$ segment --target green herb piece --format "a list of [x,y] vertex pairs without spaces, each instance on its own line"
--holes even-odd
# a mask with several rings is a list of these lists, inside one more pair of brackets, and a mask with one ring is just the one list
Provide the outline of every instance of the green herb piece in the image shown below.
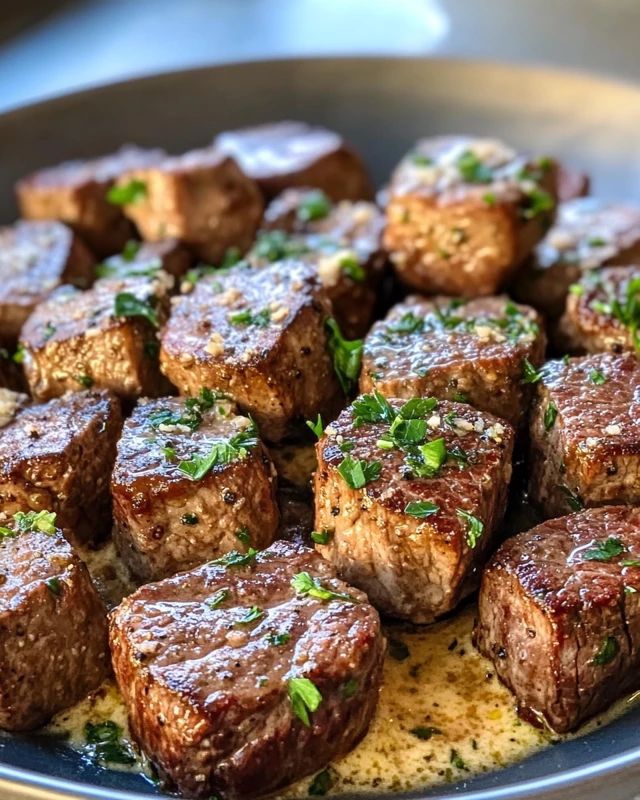
[[640,567],[640,560],[638,559],[632,559],[628,560],[624,560],[620,562],[620,565],[626,567]]
[[362,488],[371,482],[377,480],[380,476],[382,466],[380,462],[369,462],[352,458],[351,456],[347,455],[337,468],[339,473],[349,488],[356,490]]
[[112,186],[107,193],[107,201],[111,204],[121,206],[138,204],[144,201],[147,197],[147,187],[146,183],[137,179],[133,179],[125,184]]
[[168,446],[161,446],[160,449],[164,455],[166,459],[170,461],[174,461],[177,457],[175,448]]
[[438,438],[418,447],[426,468],[427,468],[434,476],[446,460],[447,454],[444,438]]
[[461,465],[468,464],[469,458],[467,452],[459,446],[454,446],[451,450],[447,450],[447,458],[453,460],[457,462]]
[[310,721],[309,712],[313,713],[317,710],[322,701],[322,696],[312,681],[306,678],[289,678],[288,683],[288,695],[295,715],[302,721],[305,726],[310,727]]
[[344,699],[351,699],[356,693],[358,689],[358,681],[355,679],[350,679],[345,684],[342,691],[342,695]]
[[93,378],[88,375],[84,374],[79,374],[74,376],[74,380],[81,385],[84,389],[90,389],[94,383]]
[[483,532],[484,527],[484,523],[479,519],[465,510],[457,508],[456,511],[458,517],[467,523],[467,528],[465,532],[465,540],[470,548],[475,548]]
[[430,739],[435,735],[442,735],[442,731],[436,727],[428,726],[419,726],[410,730],[409,732],[416,737],[421,740],[426,741]]
[[589,379],[593,384],[598,385],[603,385],[607,380],[606,376],[599,370],[594,369],[589,372]]
[[157,311],[153,308],[149,302],[140,299],[130,292],[121,292],[116,295],[114,305],[114,315],[117,317],[140,317],[145,318],[155,327],[159,327],[159,320]]
[[198,396],[186,398],[184,406],[185,412],[173,412],[167,409],[156,411],[149,416],[149,423],[154,429],[162,425],[167,426],[183,425],[193,430],[197,429],[202,422],[204,412],[214,407],[215,403],[221,400],[231,400],[230,396],[204,387],[200,391]]
[[249,545],[251,544],[251,536],[249,531],[246,525],[242,525],[239,529],[236,530],[235,535],[238,540],[244,544]]
[[327,545],[333,536],[332,532],[325,528],[320,531],[312,531],[311,535],[311,539],[316,543],[322,545]]
[[544,421],[545,429],[548,431],[553,427],[556,421],[558,413],[558,409],[556,405],[553,401],[550,401],[545,411],[544,416]]
[[313,796],[325,796],[334,784],[334,779],[329,769],[325,769],[325,770],[317,774],[309,785],[308,791],[308,795]]
[[84,729],[85,738],[91,756],[97,761],[107,764],[133,765],[136,759],[131,747],[123,738],[123,729],[110,719],[103,722],[95,724],[87,722]]
[[254,562],[257,555],[258,551],[250,547],[246,555],[236,550],[231,551],[220,558],[209,562],[211,564],[226,567],[224,568],[246,566]]
[[228,588],[222,588],[215,593],[209,600],[205,601],[207,606],[212,610],[216,610],[218,608],[228,599],[230,593]]
[[291,634],[287,633],[278,633],[274,634],[268,634],[266,638],[269,645],[274,646],[282,646],[288,642],[291,638]]
[[181,523],[183,524],[192,526],[198,524],[199,520],[198,516],[194,513],[188,512],[181,517]]
[[313,578],[307,571],[295,574],[291,581],[291,585],[298,594],[315,598],[323,601],[339,600],[351,603],[358,603],[358,601],[350,595],[333,592],[332,590],[323,587],[319,578]]
[[612,636],[608,636],[601,647],[597,654],[592,658],[590,663],[595,666],[603,666],[608,664],[614,660],[620,649],[617,639]]
[[455,749],[452,749],[450,753],[450,763],[456,768],[460,770],[465,770],[467,769],[466,765],[464,761]]
[[7,538],[15,538],[19,535],[19,531],[17,530],[2,526],[0,526],[0,544]]
[[330,213],[332,206],[331,201],[323,191],[319,190],[313,190],[305,194],[301,200],[297,210],[297,216],[298,220],[304,223],[319,220],[324,218]]
[[43,338],[46,340],[50,339],[54,335],[56,331],[56,327],[49,322],[48,321],[42,330]]
[[621,540],[610,535],[605,542],[601,541],[594,542],[591,548],[582,552],[582,556],[584,560],[592,561],[605,562],[609,561],[624,552],[625,548]]
[[338,445],[338,449],[342,452],[347,453],[353,451],[355,447],[355,443],[350,440],[346,440]]
[[562,357],[563,364],[564,363],[566,366],[569,362],[569,359],[570,357],[568,353]]
[[322,419],[320,414],[318,414],[317,420],[315,423],[312,421],[306,421],[306,425],[311,429],[319,440],[323,434],[323,424]]
[[571,490],[568,486],[564,485],[560,485],[556,486],[561,490],[566,497],[568,505],[573,512],[578,512],[584,510],[584,505],[581,498]]
[[581,284],[577,283],[569,286],[569,292],[574,295],[579,296],[583,295],[585,291],[584,287]]
[[535,187],[530,191],[526,193],[526,202],[522,213],[525,219],[532,219],[538,216],[554,209],[555,205],[555,201],[552,195],[545,190],[539,187]]
[[423,418],[437,407],[437,400],[431,397],[429,398],[413,398],[403,405],[398,412],[399,416],[406,420]]
[[401,662],[409,658],[410,654],[409,648],[407,646],[402,640],[390,637],[392,638],[388,638],[388,655],[393,659]]
[[493,172],[487,165],[482,162],[474,152],[470,151],[465,151],[460,157],[457,163],[458,170],[463,180],[468,183],[479,184],[486,184],[491,183],[494,177]]
[[467,395],[461,392],[456,392],[453,396],[453,400],[457,402],[464,403],[468,403],[468,399]]
[[138,241],[134,240],[128,240],[125,245],[121,253],[122,260],[126,262],[130,262],[134,261],[137,256],[142,245],[142,243]]
[[372,394],[365,394],[355,400],[352,405],[354,424],[355,427],[359,427],[363,422],[370,423],[380,423],[382,422],[393,423],[396,417],[396,413],[384,396],[377,391]]
[[363,283],[366,279],[366,272],[355,255],[350,255],[343,257],[339,264],[340,269],[350,278],[356,282]]
[[217,466],[222,466],[247,457],[249,450],[257,445],[258,441],[256,437],[257,431],[254,423],[244,431],[236,435],[228,442],[215,442],[206,456],[193,455],[190,459],[181,461],[177,466],[178,470],[194,481],[200,480],[212,469]]
[[524,357],[522,364],[523,372],[523,376],[520,383],[527,384],[532,384],[541,380],[541,373],[537,371],[528,359]]
[[56,519],[56,513],[43,510],[38,512],[32,511],[26,512],[18,512],[14,514],[14,521],[17,527],[20,532],[26,532],[39,531],[48,535],[54,535],[56,531],[55,523]]
[[13,362],[17,364],[23,364],[24,360],[24,355],[25,351],[23,343],[18,343],[17,348],[15,352],[12,357]]
[[497,200],[496,195],[493,193],[485,193],[482,198],[485,203],[490,206],[494,206],[496,204]]
[[328,318],[325,322],[325,328],[327,335],[327,344],[332,357],[335,371],[343,390],[347,395],[355,385],[359,375],[362,357],[363,341],[359,339],[350,341],[343,338],[337,323],[333,318]]
[[425,323],[424,318],[418,317],[411,311],[407,311],[400,318],[392,321],[387,324],[387,329],[393,333],[400,334],[410,334],[423,331]]
[[252,254],[259,259],[263,259],[271,263],[285,259],[302,255],[309,252],[309,248],[305,242],[293,238],[283,231],[276,230],[258,232],[256,244],[252,250]]
[[265,308],[254,314],[251,309],[247,308],[237,312],[230,312],[227,316],[229,323],[237,327],[241,326],[244,327],[255,326],[264,328],[268,327],[271,321],[271,313],[269,309]]
[[61,583],[58,578],[53,577],[45,581],[46,586],[52,594],[56,596],[60,596],[62,591],[62,587]]
[[262,618],[266,613],[258,607],[254,605],[247,612],[243,618],[236,620],[235,625],[245,625],[250,624]]
[[416,166],[430,166],[434,164],[433,159],[418,152],[408,154],[409,161]]

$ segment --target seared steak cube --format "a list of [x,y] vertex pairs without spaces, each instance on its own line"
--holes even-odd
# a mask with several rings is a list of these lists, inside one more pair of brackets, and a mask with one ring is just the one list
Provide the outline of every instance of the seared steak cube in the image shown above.
[[236,415],[235,404],[225,397],[205,389],[197,397],[188,399],[168,398],[141,402],[126,421],[111,482],[115,521],[114,536],[120,555],[134,574],[145,581],[163,578],[192,567],[232,550],[264,549],[272,542],[278,526],[278,511],[275,493],[275,471],[250,419]]
[[188,270],[192,263],[192,258],[189,252],[181,243],[174,239],[166,239],[158,242],[144,243],[133,240],[129,240],[120,254],[109,257],[96,268],[96,277],[101,278],[115,277],[119,278],[138,277],[155,277],[160,270],[176,278],[180,277]]
[[55,291],[46,302],[39,305],[23,327],[20,343],[23,349],[23,364],[33,397],[42,400],[90,387],[111,389],[121,398],[130,399],[142,396],[157,396],[167,392],[167,386],[159,371],[157,331],[167,317],[169,304],[166,275],[159,273],[156,281],[143,278],[121,280],[115,279],[98,280],[92,289],[83,293],[67,285]]
[[0,510],[8,515],[17,511],[50,509],[57,513],[57,525],[70,537],[84,542],[96,540],[109,531],[111,524],[111,500],[109,492],[109,477],[116,457],[116,443],[122,427],[122,418],[118,400],[108,392],[88,392],[69,394],[42,404],[25,405],[23,397],[4,391],[0,397]]
[[637,351],[640,347],[640,337],[637,330],[640,319],[640,269],[636,266],[604,268],[585,273],[579,282],[573,285],[567,300],[566,310],[559,327],[559,336],[566,349],[574,353],[584,353]]
[[640,262],[640,207],[609,203],[589,197],[576,199],[559,205],[556,223],[536,249],[531,259],[524,265],[515,278],[513,289],[515,296],[522,301],[530,304],[552,319],[558,319],[563,313],[570,286],[579,280],[582,273],[609,265],[624,265]]
[[318,468],[315,477],[315,529],[325,537],[316,549],[334,564],[342,578],[366,591],[372,603],[383,613],[425,624],[448,612],[478,586],[481,569],[503,515],[511,473],[514,432],[509,423],[461,404],[427,398],[388,401],[379,394],[360,396],[325,432],[317,446]]
[[493,557],[484,574],[481,588],[476,643],[483,654],[492,660],[498,677],[515,693],[522,714],[535,723],[544,722],[560,734],[576,729],[581,722],[606,709],[615,699],[640,687],[640,655],[636,648],[640,619],[640,532],[640,509],[623,506],[611,506],[551,520],[506,541]]
[[285,260],[261,269],[238,266],[226,272],[199,280],[189,293],[179,298],[173,307],[171,317],[163,332],[160,358],[163,371],[182,394],[195,395],[203,385],[228,393],[236,399],[241,409],[254,417],[263,436],[272,441],[278,441],[294,428],[297,422],[335,411],[342,398],[328,346],[327,320],[329,313],[329,302],[310,265]]
[[153,242],[172,237],[180,240],[202,259],[211,263],[219,263],[228,247],[234,246],[244,251],[250,247],[263,212],[263,202],[260,191],[254,181],[245,176],[233,159],[227,156],[221,150],[213,148],[192,151],[180,156],[170,157],[159,163],[131,170],[119,179],[118,185],[123,192],[130,186],[141,187],[140,196],[124,206],[125,213],[135,223],[144,240]]
[[443,399],[465,402],[503,418],[518,427],[524,419],[531,397],[530,386],[526,384],[528,368],[540,366],[544,359],[545,337],[540,318],[533,309],[514,304],[505,297],[480,298],[466,302],[439,297],[431,301],[411,295],[403,302],[393,307],[385,319],[374,324],[365,341],[360,386],[362,392],[378,391],[388,397],[434,396]]
[[314,187],[322,189],[333,201],[371,199],[372,190],[368,175],[361,159],[344,141],[338,133],[319,127],[312,127],[303,122],[283,121],[222,133],[215,140],[216,145],[235,159],[246,174],[257,182],[267,199],[273,198],[285,189],[292,187]]
[[109,672],[109,656],[106,613],[85,566],[55,526],[55,515],[44,510],[37,513],[26,509],[11,520],[3,519],[0,533],[0,728],[15,731],[29,730],[41,726],[57,713],[83,699],[88,692],[98,688]]
[[70,283],[86,286],[92,283],[94,258],[68,227],[56,222],[21,222],[9,227],[0,228],[0,341],[9,346],[15,346],[22,326],[35,307],[46,299],[53,290],[63,283]]
[[493,294],[504,286],[516,268],[527,257],[553,220],[556,202],[556,164],[548,159],[536,161],[519,155],[499,141],[458,136],[450,136],[419,140],[392,175],[387,211],[387,221],[384,242],[399,279],[423,293],[473,297]]
[[615,503],[640,504],[640,486],[637,477],[640,466],[640,362],[631,354],[619,355],[602,354],[581,358],[550,362],[545,365],[534,402],[530,425],[532,467],[529,495],[547,517],[556,517],[582,508]]
[[130,169],[146,166],[160,161],[166,156],[162,150],[145,150],[129,145],[112,154],[94,160],[65,162],[55,167],[40,170],[20,180],[15,187],[22,218],[36,220],[58,220],[71,226],[99,257],[119,252],[131,236],[132,229],[121,208],[122,194],[111,191],[118,176]]
[[132,733],[170,786],[187,797],[206,798],[219,794],[230,799],[262,796],[324,767],[330,760],[348,753],[364,736],[376,707],[385,646],[378,615],[364,594],[337,580],[334,568],[309,549],[280,541],[263,552],[235,553],[194,570],[142,588],[124,600],[110,617],[110,638],[115,673],[127,706]]

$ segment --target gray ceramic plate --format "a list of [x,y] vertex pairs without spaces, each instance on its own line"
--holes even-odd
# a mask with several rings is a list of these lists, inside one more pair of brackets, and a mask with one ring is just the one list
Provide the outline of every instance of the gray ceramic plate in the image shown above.
[[[630,86],[558,72],[474,63],[387,59],[314,59],[231,65],[170,74],[103,87],[32,106],[0,117],[0,222],[10,222],[16,215],[11,189],[15,179],[30,170],[65,159],[103,154],[126,142],[162,146],[176,153],[207,142],[222,129],[282,118],[298,118],[340,130],[364,154],[378,183],[383,181],[399,157],[417,137],[427,134],[462,132],[497,135],[522,148],[556,155],[592,173],[595,193],[611,198],[640,199],[640,90]],[[466,800],[505,798],[539,798],[543,800],[640,800],[640,713],[639,709],[588,736],[550,748],[518,765],[456,785],[406,797],[455,797]],[[0,739],[0,799],[89,797],[127,800],[155,793],[154,788],[140,777],[97,768],[64,747],[30,737]]]

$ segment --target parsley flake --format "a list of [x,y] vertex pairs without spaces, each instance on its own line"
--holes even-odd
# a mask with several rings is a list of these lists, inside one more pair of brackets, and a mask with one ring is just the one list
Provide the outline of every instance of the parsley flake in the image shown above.
[[369,483],[377,480],[380,476],[382,466],[380,462],[369,462],[352,458],[350,455],[347,455],[337,468],[339,473],[349,488],[356,490],[361,489]]
[[159,319],[157,311],[152,306],[149,301],[141,300],[133,294],[129,292],[122,292],[115,295],[114,308],[114,316],[119,317],[141,317],[146,319],[155,327],[159,327]]
[[456,511],[458,517],[467,523],[467,527],[465,533],[465,540],[470,548],[475,548],[483,532],[484,527],[484,523],[479,519],[470,513],[463,509],[458,508]]
[[339,600],[351,603],[358,603],[358,601],[350,595],[334,592],[323,586],[319,578],[313,578],[307,571],[295,574],[291,581],[291,585],[297,593],[303,596],[308,596],[323,601]]
[[363,340],[345,340],[336,321],[332,317],[325,320],[325,328],[327,335],[327,344],[333,360],[334,369],[344,392],[348,394],[356,384],[359,374],[362,360]]
[[595,666],[604,666],[610,663],[614,660],[620,649],[617,639],[612,636],[608,636],[605,640],[600,649],[591,660],[591,664]]
[[421,519],[435,514],[440,510],[439,506],[427,501],[418,501],[407,504],[404,510],[404,513]]
[[582,552],[583,560],[603,562],[609,561],[624,552],[625,548],[621,540],[610,535],[605,542],[601,541],[594,542],[591,548]]
[[146,183],[137,179],[133,179],[125,184],[112,186],[107,193],[107,201],[111,204],[121,206],[138,204],[144,201],[147,197],[147,187]]
[[307,678],[289,678],[288,683],[288,695],[295,715],[302,721],[305,726],[310,727],[311,725],[309,714],[315,712],[322,702],[322,696],[312,681]]

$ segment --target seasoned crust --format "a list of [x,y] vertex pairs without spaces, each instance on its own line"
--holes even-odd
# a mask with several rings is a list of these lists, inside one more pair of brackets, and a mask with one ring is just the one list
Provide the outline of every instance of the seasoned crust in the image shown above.
[[69,227],[57,222],[37,222],[20,221],[9,227],[0,228],[0,340],[10,347],[15,346],[22,326],[35,307],[46,299],[53,290],[65,282],[87,287],[93,282],[93,267],[95,259]]
[[143,188],[137,201],[124,206],[124,212],[136,225],[144,240],[153,242],[169,238],[179,239],[200,258],[209,263],[218,264],[229,247],[237,247],[244,253],[250,246],[263,213],[263,200],[257,185],[243,173],[233,159],[228,157],[218,148],[211,147],[167,158],[159,163],[138,169],[134,168],[119,178],[117,185],[124,188],[134,182]]
[[639,579],[637,565],[640,554],[640,509],[623,506],[594,509],[549,521],[504,542],[485,570],[479,601],[479,622],[475,635],[480,652],[492,660],[498,676],[516,695],[522,714],[533,721],[544,722],[559,734],[573,730],[583,721],[605,709],[615,699],[638,687],[638,637],[640,633]]
[[[140,278],[98,280],[92,289],[82,292],[68,286],[59,287],[47,301],[39,305],[23,327],[20,342],[23,348],[23,364],[33,397],[43,400],[88,387],[112,389],[120,398],[131,399],[144,395],[155,396],[169,393],[167,384],[160,374],[157,358],[158,343],[157,330],[167,318],[169,305],[167,276],[160,272],[155,280]],[[115,316],[117,297],[127,296],[126,312],[130,314],[139,311],[148,315]]]
[[313,127],[301,122],[282,121],[221,133],[215,140],[215,144],[236,160],[244,172],[258,183],[266,198],[271,199],[286,189],[294,187],[313,187],[323,190],[333,201],[372,199],[373,191],[364,165],[357,153],[347,146],[339,134],[321,127]]
[[329,315],[329,303],[311,267],[299,261],[285,260],[259,270],[240,265],[227,272],[199,280],[189,293],[180,297],[173,305],[171,318],[162,333],[160,359],[163,372],[183,394],[195,395],[203,385],[226,392],[235,398],[240,408],[254,417],[263,436],[272,442],[281,439],[301,421],[334,411],[342,396],[327,346],[325,321]]
[[109,671],[106,612],[84,565],[57,529],[51,536],[36,530],[12,536],[3,536],[0,542],[0,709],[0,728],[16,731],[35,729],[45,723],[56,713],[75,704],[102,683]]
[[365,340],[360,385],[361,393],[377,391],[386,396],[405,398],[428,396],[465,402],[503,418],[517,427],[523,422],[531,397],[530,387],[522,383],[524,360],[537,367],[543,363],[546,340],[541,319],[533,309],[512,303],[506,296],[475,299],[467,302],[455,301],[440,297],[430,301],[414,295],[393,307],[385,319],[375,323]]
[[[631,354],[616,355],[601,354],[582,358],[548,362],[542,370],[542,379],[537,385],[530,423],[531,449],[531,475],[528,495],[547,517],[556,517],[582,508],[615,503],[640,504],[637,476],[640,464],[640,362]],[[558,412],[548,412],[551,403]]]
[[[372,603],[385,613],[422,624],[448,612],[477,587],[481,568],[503,514],[511,472],[514,431],[507,423],[458,403],[432,401],[420,418],[427,421],[425,438],[428,443],[443,438],[445,449],[460,456],[447,458],[431,476],[419,478],[406,449],[397,445],[389,450],[381,442],[390,429],[389,422],[357,422],[353,406],[344,411],[327,429],[317,446],[318,466],[315,478],[316,531],[327,531],[328,543],[316,546],[320,553],[331,561],[344,579],[366,591]],[[346,458],[380,464],[380,475],[361,488],[349,485],[339,470]],[[407,512],[411,503],[434,504],[438,510],[422,517]],[[483,522],[484,530],[476,537],[470,535],[470,521],[461,510]],[[388,400],[395,414],[405,403],[399,399]]]
[[[110,637],[115,674],[125,699],[134,736],[170,785],[186,796],[204,798],[220,793],[226,798],[254,797],[277,789],[324,767],[332,759],[345,754],[364,736],[376,706],[385,646],[378,616],[363,594],[336,579],[334,568],[309,549],[279,541],[243,566],[225,567],[213,563],[138,590],[110,615]],[[287,692],[289,678],[307,678],[323,696],[307,727],[294,713]],[[292,576],[306,571],[331,591],[352,596],[358,603],[339,600],[323,601],[296,593],[291,584]],[[265,614],[251,624],[237,624],[253,605]],[[215,609],[209,606],[221,589],[228,593]],[[280,634],[286,640],[275,642],[268,637]],[[356,691],[344,692],[348,683]]]
[[[272,543],[279,521],[275,490],[275,471],[265,448],[258,440],[249,446],[251,424],[249,419],[237,415],[234,403],[207,392],[197,397],[196,416],[189,412],[182,398],[164,398],[138,404],[125,424],[111,481],[115,516],[114,538],[121,557],[136,576],[146,581],[160,579],[197,565],[235,549],[245,552],[250,546],[261,550]],[[196,456],[206,459],[215,445],[233,443],[242,433],[244,453],[214,465],[200,480],[193,480],[180,470],[179,464]],[[214,403],[211,408],[202,397]]]
[[494,294],[504,286],[517,266],[528,256],[554,218],[556,199],[556,164],[547,158],[536,162],[519,155],[499,141],[459,136],[447,136],[420,140],[395,170],[390,183],[384,242],[399,279],[423,293],[470,297]]

